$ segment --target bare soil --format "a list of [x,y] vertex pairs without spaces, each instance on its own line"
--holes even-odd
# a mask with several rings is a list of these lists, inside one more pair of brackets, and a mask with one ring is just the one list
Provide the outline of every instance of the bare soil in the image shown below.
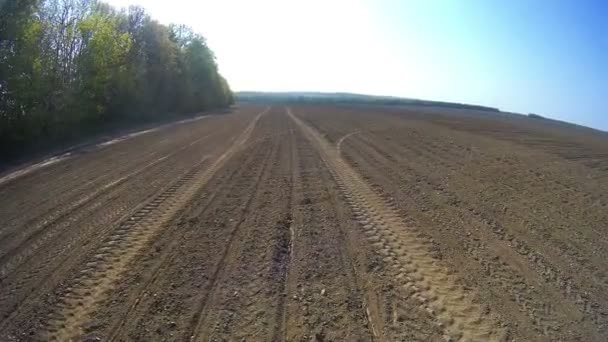
[[274,106],[242,105],[232,113],[165,128],[84,152],[0,183],[0,341],[58,340],[153,341],[603,341],[608,340],[608,194],[608,136],[602,133],[542,120],[461,110],[311,105]]

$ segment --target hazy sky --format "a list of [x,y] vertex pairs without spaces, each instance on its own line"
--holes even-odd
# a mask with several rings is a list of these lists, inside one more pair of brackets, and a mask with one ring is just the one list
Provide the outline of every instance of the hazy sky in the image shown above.
[[501,109],[525,113],[530,112],[608,130],[608,1],[515,0],[447,0],[443,1],[369,0],[215,0],[108,0],[118,7],[134,4],[143,5],[154,18],[164,23],[184,23],[205,36],[217,56],[220,69],[234,90],[287,91],[291,90],[342,91],[461,102],[494,106]]

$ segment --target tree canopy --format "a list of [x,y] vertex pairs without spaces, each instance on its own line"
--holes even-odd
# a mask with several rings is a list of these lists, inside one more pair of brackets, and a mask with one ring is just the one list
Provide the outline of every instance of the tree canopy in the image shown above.
[[0,4],[0,157],[18,153],[22,149],[41,143],[57,142],[93,132],[108,123],[150,120],[177,113],[194,113],[209,109],[225,107],[234,102],[227,82],[218,72],[215,56],[208,46],[204,37],[181,25],[163,25],[154,20],[140,6],[119,10],[97,0],[9,0]]

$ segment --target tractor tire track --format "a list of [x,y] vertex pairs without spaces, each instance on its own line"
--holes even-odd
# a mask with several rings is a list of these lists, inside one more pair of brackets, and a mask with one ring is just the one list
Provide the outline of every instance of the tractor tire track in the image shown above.
[[[0,195],[12,200],[0,208],[0,215],[5,221],[0,230],[0,250],[6,251],[48,221],[52,221],[65,212],[66,205],[80,200],[97,189],[161,156],[165,155],[202,136],[209,136],[209,130],[205,124],[164,131],[145,137],[135,139],[136,141],[114,145],[100,150],[88,149],[74,153],[73,159],[48,168],[38,170],[18,181],[3,188],[0,185]],[[20,201],[24,194],[36,194],[36,197],[28,201]],[[210,120],[210,124],[219,120]],[[218,132],[211,131],[214,135]]]
[[[156,286],[158,281],[165,268],[177,261],[176,258],[180,256],[179,251],[175,248],[178,244],[193,232],[184,229],[177,237],[173,237],[171,241],[164,248],[166,252],[161,255],[151,274],[144,284],[138,291],[138,295],[132,300],[128,310],[120,317],[109,330],[111,333],[108,341],[125,340],[124,330],[131,317],[142,314],[139,309],[139,305],[143,302],[142,299],[146,296],[150,289]],[[225,200],[225,194],[233,192],[242,185],[240,182],[236,183],[246,173],[256,169],[259,165],[252,164],[259,159],[255,152],[247,155],[246,159],[240,168],[233,168],[230,173],[209,196],[208,200],[201,209],[197,211],[196,217],[205,216],[210,208],[220,204]],[[269,150],[265,150],[265,160],[260,164],[265,165],[270,157]],[[263,151],[259,148],[255,151],[259,153]]]
[[281,327],[281,306],[284,301],[285,278],[290,265],[289,254],[292,220],[291,202],[293,186],[291,164],[292,157],[286,128],[287,120],[281,111],[274,111],[265,123],[267,129],[273,132],[272,144],[278,147],[271,161],[266,177],[262,178],[260,188],[267,190],[258,192],[235,238],[225,262],[225,268],[216,286],[218,290],[211,299],[208,305],[205,322],[201,329],[199,340],[223,340],[228,339],[271,340]]
[[[65,273],[82,261],[82,253],[87,249],[95,248],[101,243],[101,239],[111,232],[115,223],[126,219],[143,205],[138,203],[144,202],[166,188],[165,182],[170,182],[172,172],[181,172],[191,167],[192,163],[189,159],[190,147],[199,146],[195,141],[185,146],[186,148],[178,154],[165,158],[164,162],[149,166],[146,170],[135,170],[130,176],[131,181],[124,180],[114,189],[108,191],[90,204],[58,223],[56,227],[52,227],[53,238],[42,236],[46,243],[33,241],[39,248],[24,246],[23,259],[3,281],[3,285],[0,289],[0,313],[2,317],[0,324],[0,331],[8,332],[7,327],[29,310],[47,298],[44,294],[52,291],[60,283],[57,275]],[[146,185],[138,179],[140,176],[150,180]],[[202,138],[199,143],[207,140]]]
[[293,216],[294,242],[292,246],[291,265],[286,284],[286,296],[285,331],[279,340],[381,340],[380,336],[376,337],[374,331],[376,324],[372,327],[368,313],[366,284],[360,277],[359,271],[355,269],[356,260],[352,249],[356,245],[347,245],[353,242],[351,235],[346,235],[348,228],[352,223],[343,205],[336,195],[334,182],[316,149],[284,111],[282,116],[290,122],[295,140],[297,159]]
[[278,142],[275,142],[272,146],[264,160],[261,170],[255,177],[255,183],[254,188],[246,202],[243,209],[239,214],[237,223],[229,233],[228,240],[215,267],[204,295],[201,298],[196,308],[195,313],[190,322],[188,331],[185,336],[189,336],[189,341],[207,340],[205,336],[208,332],[204,326],[205,321],[209,313],[210,308],[213,307],[218,295],[219,289],[218,284],[224,275],[227,266],[226,263],[227,259],[231,253],[236,237],[246,220],[246,215],[250,214],[252,206],[263,190],[265,190],[262,186],[265,180],[269,178],[273,160],[278,152]]
[[412,228],[405,224],[394,207],[377,194],[338,154],[336,148],[323,139],[314,129],[304,123],[289,110],[288,115],[297,123],[305,134],[318,148],[326,165],[335,173],[339,187],[346,201],[351,207],[356,219],[362,223],[366,235],[376,249],[392,267],[397,275],[396,281],[416,300],[423,309],[436,318],[438,326],[445,331],[445,340],[471,340],[480,341],[497,340],[502,337],[502,333],[492,317],[483,312],[479,306],[473,302],[465,289],[459,285],[454,275],[430,255],[428,243]]
[[[551,265],[551,261],[559,260],[557,256],[543,257],[541,253],[548,253],[527,245],[524,236],[508,233],[496,215],[487,215],[489,205],[478,199],[472,200],[460,196],[461,192],[450,191],[446,185],[432,173],[424,171],[438,164],[435,160],[436,152],[429,151],[425,154],[415,147],[419,142],[415,142],[406,148],[394,148],[389,144],[385,144],[381,154],[379,147],[373,147],[371,141],[379,141],[377,137],[370,141],[363,139],[353,142],[353,150],[370,159],[369,164],[385,172],[374,175],[391,175],[390,183],[407,183],[412,181],[401,177],[405,169],[417,179],[425,180],[418,185],[428,189],[421,192],[426,197],[431,206],[443,197],[443,204],[452,210],[460,212],[461,217],[470,216],[467,228],[456,230],[461,232],[470,229],[465,235],[474,237],[460,242],[461,246],[482,266],[483,272],[492,278],[494,282],[502,287],[500,294],[509,296],[511,301],[519,306],[519,312],[524,313],[528,316],[519,326],[531,322],[537,334],[553,339],[564,335],[560,333],[559,321],[577,322],[577,311],[589,318],[575,324],[588,324],[591,320],[601,332],[605,319],[601,312],[602,304],[591,300],[587,296],[594,292],[591,288],[581,289],[575,282],[560,273],[564,266]],[[509,216],[517,220],[538,220],[538,226],[542,226],[542,221],[534,217],[530,218],[520,215],[526,212],[525,208],[511,211]],[[584,265],[577,265],[571,262],[588,284],[593,277],[593,272],[589,272]],[[479,180],[474,184],[461,184],[458,179],[448,181],[450,185],[475,190],[483,182]],[[474,228],[480,226],[486,231],[491,232],[492,236],[480,237]],[[502,263],[508,260],[519,260],[511,265],[517,265],[518,272],[513,267]],[[483,251],[501,251],[501,255],[484,255]],[[573,331],[581,331],[589,328],[578,327],[569,329]],[[577,253],[578,248],[572,248],[569,253]],[[441,197],[427,196],[435,192]],[[543,298],[538,295],[539,290],[544,293]],[[442,170],[450,170],[447,165]],[[505,246],[513,250],[507,252]],[[526,273],[526,278],[518,273]],[[555,307],[558,302],[561,308]],[[380,157],[372,158],[372,154]],[[408,167],[409,162],[413,168]]]
[[260,180],[259,189],[230,245],[230,250],[223,262],[224,268],[216,283],[216,289],[208,301],[204,316],[204,322],[195,339],[204,341],[211,340],[281,340],[283,309],[287,300],[285,296],[286,280],[291,266],[292,218],[292,211],[294,186],[293,171],[293,147],[290,143],[289,120],[281,110],[276,110],[265,118],[263,125],[265,131],[270,133],[271,137],[267,142],[276,148],[265,176]]
[[90,194],[84,196],[73,202],[63,210],[50,218],[46,218],[32,229],[32,233],[22,240],[14,247],[8,250],[0,256],[0,279],[5,278],[13,269],[17,267],[36,251],[39,246],[53,239],[56,235],[61,233],[61,230],[55,229],[49,232],[50,227],[57,225],[60,221],[68,219],[70,214],[82,208],[101,196],[109,192],[120,185],[144,172],[154,166],[179,154],[205,140],[213,134],[209,134],[198,139],[182,147],[175,151],[165,155],[131,172],[124,176],[120,177],[105,184]]
[[[339,224],[339,234],[340,242],[339,246],[341,259],[341,263],[347,272],[355,290],[361,296],[363,310],[367,321],[367,329],[369,332],[369,337],[371,341],[384,341],[385,339],[381,332],[382,323],[375,309],[370,307],[369,303],[372,301],[371,294],[367,292],[363,285],[363,281],[360,272],[354,264],[356,257],[356,252],[350,242],[352,239],[347,229],[341,224]],[[341,146],[345,140],[354,135],[361,133],[360,131],[354,131],[342,136],[335,144],[336,153],[341,156]],[[323,159],[322,160],[339,191],[343,190],[342,183],[333,169],[329,168]],[[335,212],[337,212],[339,205],[338,200],[335,196],[330,196],[330,200]],[[331,192],[330,188],[326,186],[326,191]],[[291,115],[290,109],[287,109],[287,114]],[[307,143],[312,144],[312,141],[307,141]]]
[[[156,283],[166,266],[174,262],[178,254],[176,248],[177,244],[186,237],[187,231],[183,231],[164,248],[168,252],[161,255],[151,275],[139,290],[137,295],[131,303],[127,311],[117,319],[113,327],[108,330],[112,332],[108,341],[115,341],[121,339],[124,328],[130,317],[134,315],[138,310],[140,304],[150,288],[154,287]],[[219,201],[218,195],[231,185],[231,183],[239,171],[243,169],[233,169],[225,182],[220,184],[216,191],[210,194],[208,201],[200,213],[200,215],[205,215],[208,209]],[[249,159],[253,161],[254,157],[252,154]],[[250,164],[247,160],[244,165]]]
[[246,143],[260,117],[266,113],[268,110],[258,114],[232,145],[206,169],[201,169],[202,161],[188,173],[121,224],[87,264],[71,287],[62,298],[63,305],[60,309],[48,323],[48,338],[52,340],[68,340],[76,338],[82,334],[82,327],[87,321],[98,303],[106,296],[106,292],[112,288],[114,283],[120,279],[127,266],[150,241],[166,224],[206,183],[221,166]]

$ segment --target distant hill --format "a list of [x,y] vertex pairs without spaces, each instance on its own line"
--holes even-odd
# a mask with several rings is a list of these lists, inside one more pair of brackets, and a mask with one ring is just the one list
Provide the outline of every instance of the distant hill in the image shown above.
[[237,101],[254,102],[289,102],[312,103],[332,103],[355,104],[386,105],[411,105],[441,107],[449,108],[464,109],[499,112],[499,109],[485,106],[457,103],[414,99],[386,96],[378,96],[348,93],[294,92],[266,92],[243,91],[234,93]]

